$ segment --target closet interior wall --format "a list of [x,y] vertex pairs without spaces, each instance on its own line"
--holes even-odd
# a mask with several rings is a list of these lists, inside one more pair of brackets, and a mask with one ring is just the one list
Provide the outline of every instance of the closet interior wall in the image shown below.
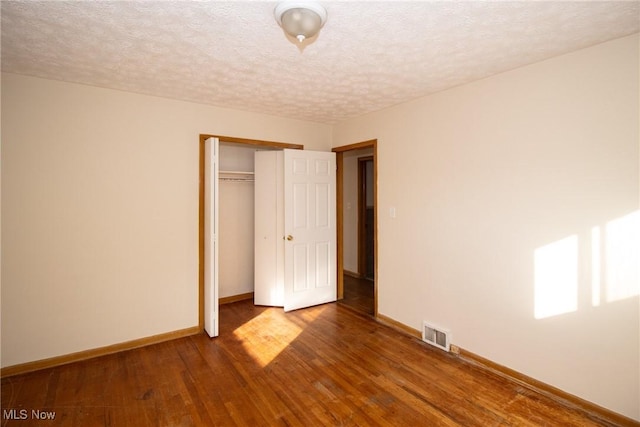
[[[224,298],[254,292],[254,183],[253,179],[254,165],[254,154],[257,148],[220,141],[219,152],[220,169],[219,190],[219,297]],[[224,172],[234,172],[228,174]]]

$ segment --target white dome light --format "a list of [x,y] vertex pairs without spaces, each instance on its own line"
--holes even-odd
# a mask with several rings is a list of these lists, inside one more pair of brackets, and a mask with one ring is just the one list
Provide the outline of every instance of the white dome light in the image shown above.
[[278,23],[286,33],[295,38],[301,43],[305,40],[314,36],[318,33],[326,21],[327,17],[327,11],[319,4],[312,1],[286,1],[277,5],[274,11],[275,18]]

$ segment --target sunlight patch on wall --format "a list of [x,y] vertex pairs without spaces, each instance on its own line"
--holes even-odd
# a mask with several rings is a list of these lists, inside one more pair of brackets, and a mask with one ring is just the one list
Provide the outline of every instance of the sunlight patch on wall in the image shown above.
[[535,289],[534,306],[534,315],[536,319],[540,319],[571,312],[576,311],[578,304],[578,235],[574,235],[534,250],[534,285]]
[[[591,288],[591,305],[596,308],[601,305],[639,296],[640,292],[640,210],[591,228],[590,236],[586,233],[579,239],[577,234],[536,249],[534,253],[534,284],[535,288],[534,315],[537,320],[578,310],[578,287],[580,283]],[[579,249],[579,242],[584,236],[584,244]],[[579,274],[582,265],[583,277]]]
[[607,302],[612,302],[640,295],[640,211],[636,211],[630,214],[610,222],[606,225],[604,262],[606,295]]
[[592,304],[595,308],[600,305],[601,297],[601,244],[601,231],[600,227],[593,227],[591,233],[591,276],[592,298]]

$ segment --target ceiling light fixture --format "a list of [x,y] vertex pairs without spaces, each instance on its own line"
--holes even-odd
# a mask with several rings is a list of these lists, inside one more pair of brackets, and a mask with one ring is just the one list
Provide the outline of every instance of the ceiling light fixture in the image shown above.
[[327,13],[325,8],[316,2],[312,1],[285,1],[277,5],[274,11],[275,19],[287,34],[296,39],[301,43],[317,34],[323,26],[327,18]]

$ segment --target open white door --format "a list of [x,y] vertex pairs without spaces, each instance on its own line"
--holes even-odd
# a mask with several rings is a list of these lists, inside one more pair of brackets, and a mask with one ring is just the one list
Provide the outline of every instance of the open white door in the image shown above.
[[205,207],[204,230],[205,249],[204,288],[204,329],[210,337],[216,337],[219,333],[218,286],[218,213],[219,209],[218,200],[218,164],[219,140],[215,138],[208,138],[205,142]]
[[336,166],[335,153],[286,149],[284,153],[284,218],[285,240],[284,305],[285,311],[336,301],[337,294],[336,283],[336,195]]

